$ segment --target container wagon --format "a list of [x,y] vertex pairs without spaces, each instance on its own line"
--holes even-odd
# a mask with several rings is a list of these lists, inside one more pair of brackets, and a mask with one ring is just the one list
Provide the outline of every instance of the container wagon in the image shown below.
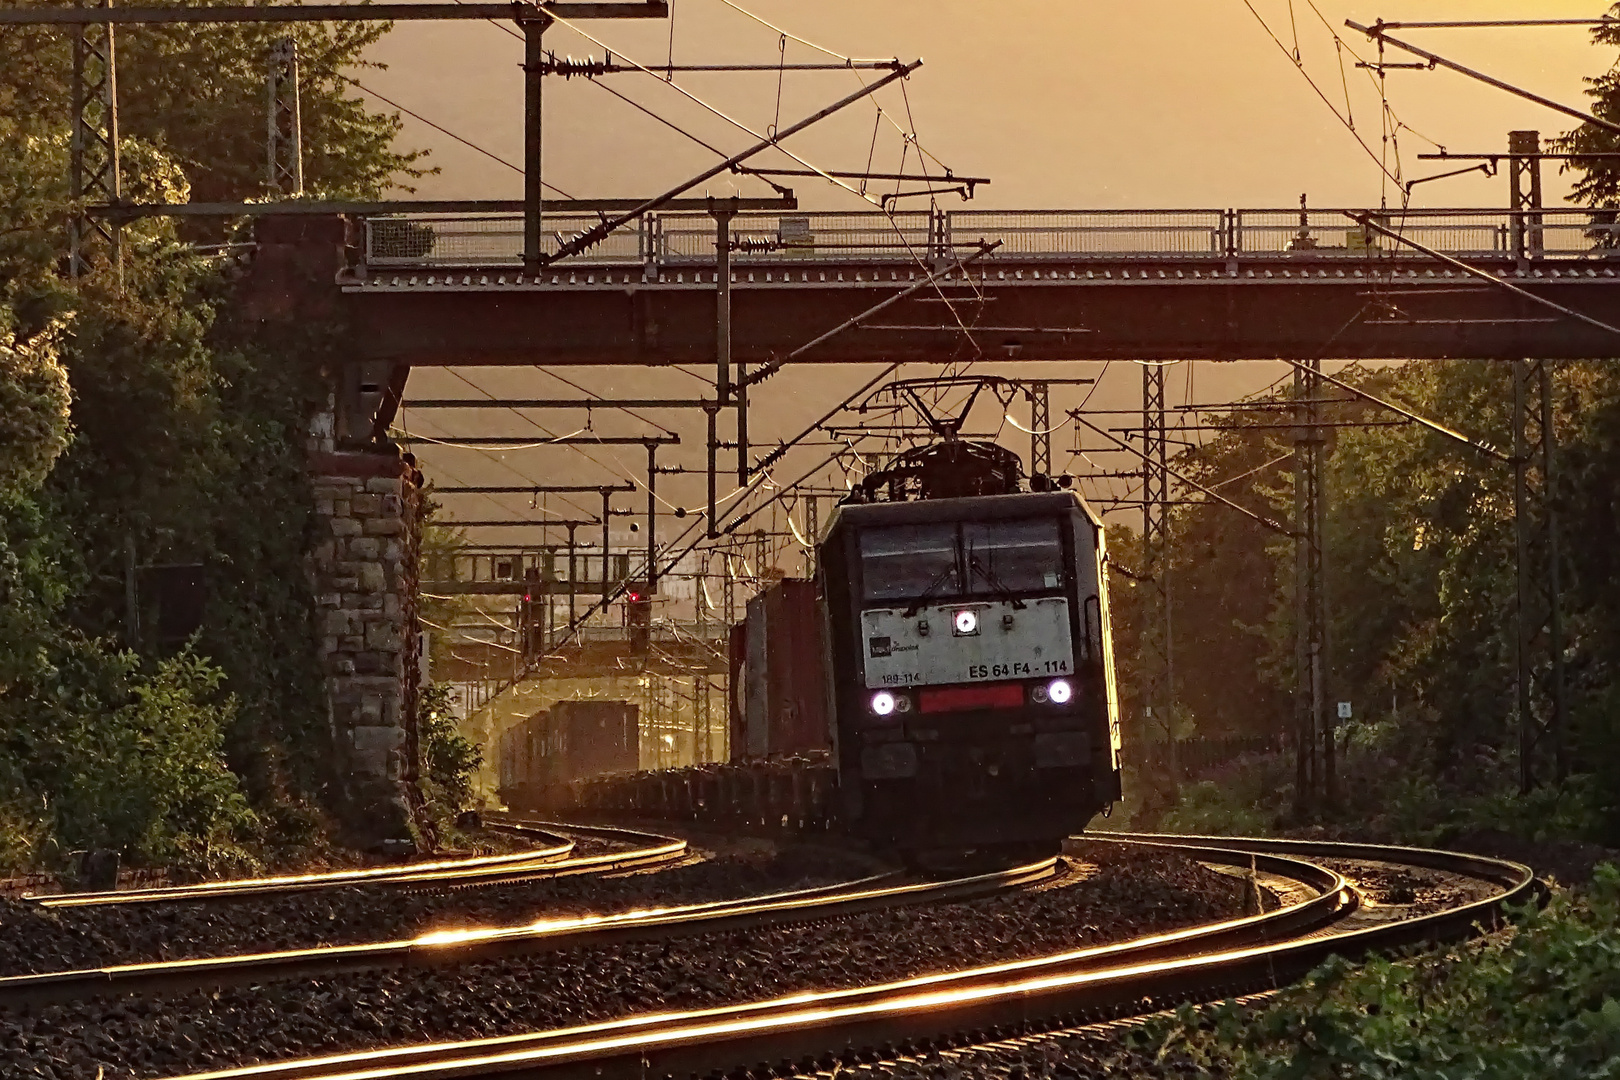
[[558,809],[570,805],[569,785],[575,781],[637,771],[639,764],[639,706],[623,701],[562,701],[514,725],[501,735],[498,745],[501,799],[511,808],[530,810]]

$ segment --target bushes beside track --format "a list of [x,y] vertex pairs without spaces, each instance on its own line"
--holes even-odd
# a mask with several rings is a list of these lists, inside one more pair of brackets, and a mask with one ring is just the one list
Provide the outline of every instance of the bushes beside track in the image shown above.
[[1335,959],[1257,1011],[1229,1005],[1183,1010],[1134,1031],[1110,1074],[1146,1078],[1210,1075],[1255,1080],[1335,1080],[1347,1076],[1412,1080],[1522,1080],[1533,1077],[1612,1077],[1620,1074],[1620,898],[1620,871],[1605,863],[1582,893],[1558,892],[1543,911],[1532,907],[1516,911],[1512,929],[1485,941],[1393,959],[1379,958],[1357,965]]
[[[322,844],[322,810],[334,772],[304,561],[314,500],[305,474],[304,441],[341,362],[336,324],[282,321],[243,311],[232,295],[250,235],[203,220],[124,222],[118,267],[92,236],[83,273],[69,276],[66,224],[76,212],[67,185],[74,62],[70,38],[45,26],[10,30],[0,77],[0,870],[71,870],[73,850],[113,848],[127,860],[206,870],[303,858]],[[264,58],[285,27],[182,27],[119,38],[123,197],[133,202],[255,201],[267,195],[261,144],[241,135],[264,127]],[[394,149],[399,116],[371,111],[341,76],[388,27],[299,28],[302,110],[310,197],[370,200],[422,173],[416,153]]]

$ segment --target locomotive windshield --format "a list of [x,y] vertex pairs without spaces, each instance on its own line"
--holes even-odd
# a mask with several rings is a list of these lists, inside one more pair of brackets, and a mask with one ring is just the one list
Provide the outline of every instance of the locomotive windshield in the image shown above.
[[1051,519],[1027,519],[980,523],[912,525],[862,529],[859,540],[864,598],[868,601],[915,601],[925,598],[995,597],[1011,593],[1036,592],[1063,586],[1063,556],[1058,523]]
[[984,523],[964,523],[963,544],[970,592],[996,591],[1025,592],[1058,587],[1062,580],[1062,552],[1057,523],[1049,519]]
[[896,526],[863,530],[859,536],[865,597],[869,600],[908,600],[927,593],[951,595],[959,591],[957,529],[955,523]]

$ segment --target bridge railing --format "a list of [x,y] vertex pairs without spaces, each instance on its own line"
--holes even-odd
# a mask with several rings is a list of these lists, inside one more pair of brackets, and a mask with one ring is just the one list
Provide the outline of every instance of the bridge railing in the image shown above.
[[[734,265],[864,264],[930,266],[950,254],[971,251],[981,240],[1002,242],[992,260],[1066,262],[1179,259],[1424,258],[1403,244],[1358,225],[1343,209],[1294,209],[955,211],[737,214],[732,222]],[[1376,213],[1375,222],[1427,247],[1461,258],[1620,258],[1620,227],[1614,211],[1553,208],[1528,213],[1466,208]],[[522,264],[522,219],[515,215],[372,217],[365,222],[365,264],[378,267],[515,267]],[[650,214],[588,251],[557,265],[579,266],[703,267],[715,265],[714,220],[704,213]],[[542,247],[548,255],[599,220],[590,215],[566,214],[543,217]]]
[[1047,258],[1071,260],[1090,256],[1155,258],[1185,256],[1208,258],[1227,254],[1229,234],[1228,211],[1216,210],[1161,211],[1113,210],[1080,211],[952,211],[944,213],[944,234],[955,248],[971,247],[981,240],[1003,242],[997,257],[1022,259]]
[[[733,262],[821,260],[842,262],[911,262],[913,258],[927,260],[931,254],[937,217],[927,211],[897,212],[891,217],[877,212],[780,214],[740,213],[733,218],[730,232],[735,245]],[[705,213],[664,214],[657,217],[653,247],[657,260],[663,265],[714,265],[716,234],[714,220]]]
[[[521,215],[369,217],[365,223],[366,264],[377,266],[494,266],[522,264],[524,225]],[[650,235],[652,222],[645,218],[616,232],[579,259],[580,264],[645,264],[655,257]],[[555,254],[565,240],[597,224],[598,219],[590,214],[547,215],[542,218],[542,250],[548,255]]]
[[[527,585],[545,593],[547,584],[574,582],[581,585],[614,586],[629,579],[633,562],[641,552],[617,550],[609,551],[605,564],[600,544],[578,544],[573,550],[572,573],[570,569],[570,550],[567,544],[549,544],[520,549],[485,550],[470,548],[433,553],[423,558],[422,580],[452,590],[457,586],[511,586],[507,591],[522,592]],[[453,520],[443,523],[454,528]]]

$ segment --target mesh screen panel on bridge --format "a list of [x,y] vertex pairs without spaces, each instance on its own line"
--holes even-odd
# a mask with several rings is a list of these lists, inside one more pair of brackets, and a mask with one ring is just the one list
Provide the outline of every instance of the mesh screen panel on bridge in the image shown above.
[[[1283,254],[1303,249],[1329,255],[1339,253],[1363,257],[1369,250],[1423,257],[1392,239],[1372,235],[1370,241],[1362,236],[1363,230],[1341,210],[1313,210],[1306,212],[1306,245],[1300,245],[1301,217],[1299,210],[1235,211],[1233,226],[1238,254]],[[1465,210],[1457,211],[1394,211],[1374,216],[1378,223],[1421,245],[1456,257],[1510,258],[1517,252],[1513,216],[1505,211]],[[1612,243],[1616,225],[1602,223],[1593,211],[1558,209],[1527,215],[1521,225],[1532,237],[1539,235],[1538,250],[1548,255],[1569,257],[1589,254]]]
[[[803,258],[844,262],[872,260],[887,263],[929,259],[933,219],[928,211],[895,213],[893,226],[885,215],[876,212],[777,214],[736,214],[731,223],[732,238],[746,244],[732,254],[733,262]],[[654,244],[660,261],[673,265],[713,265],[715,256],[715,222],[708,214],[667,214],[658,216]],[[764,241],[768,249],[749,251],[746,241]]]
[[1223,211],[1104,211],[1041,211],[1033,212],[953,211],[947,214],[949,236],[959,245],[1000,239],[1004,246],[995,255],[1002,257],[1050,256],[1058,259],[1100,255],[1155,257],[1169,255],[1217,256],[1225,251],[1225,217]]
[[[523,264],[523,218],[519,215],[482,215],[368,219],[366,234],[367,262],[372,265],[495,266]],[[645,223],[625,226],[579,258],[584,263],[618,262],[640,264],[649,260]],[[542,218],[542,250],[553,255],[564,241],[598,224],[597,216],[584,214],[546,215]]]

